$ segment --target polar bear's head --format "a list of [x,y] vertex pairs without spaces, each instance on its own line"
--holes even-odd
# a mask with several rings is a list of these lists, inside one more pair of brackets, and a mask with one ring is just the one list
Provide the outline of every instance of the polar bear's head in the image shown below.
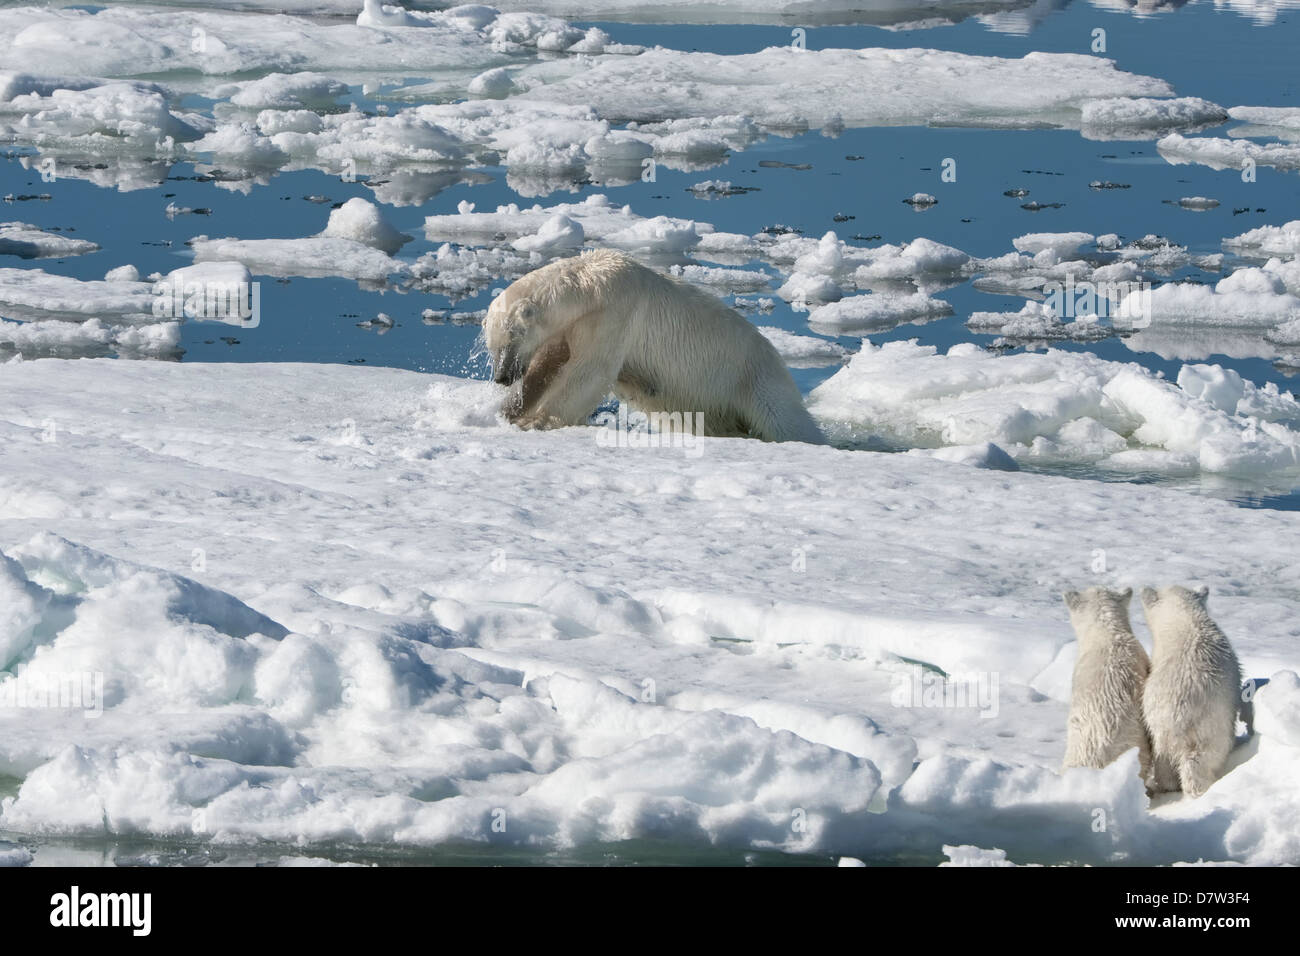
[[533,358],[544,345],[556,343],[577,320],[605,307],[611,285],[621,285],[625,295],[636,295],[627,277],[629,270],[649,271],[635,265],[627,255],[606,250],[598,250],[548,264],[516,280],[492,301],[483,324],[483,341],[493,366],[494,378],[500,384],[511,384],[522,376]]
[[1177,622],[1185,621],[1192,617],[1199,617],[1207,613],[1208,587],[1202,586],[1194,590],[1179,586],[1170,586],[1157,589],[1149,587],[1143,588],[1141,595],[1144,612],[1149,625],[1153,631],[1159,629],[1161,623],[1166,621]]
[[1100,621],[1128,621],[1127,610],[1133,593],[1132,588],[1113,590],[1102,587],[1093,587],[1080,591],[1068,591],[1062,595],[1076,629]]
[[483,324],[484,343],[491,361],[494,380],[499,384],[510,385],[522,375],[532,356],[549,335],[544,319],[547,312],[538,308],[526,291],[516,291],[517,282],[497,296],[490,305]]

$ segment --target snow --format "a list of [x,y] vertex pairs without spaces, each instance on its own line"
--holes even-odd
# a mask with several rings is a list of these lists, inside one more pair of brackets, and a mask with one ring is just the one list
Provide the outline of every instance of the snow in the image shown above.
[[[179,358],[183,321],[247,321],[191,302],[160,314],[160,289],[254,288],[253,276],[343,276],[373,287],[471,296],[589,245],[624,249],[662,270],[760,312],[785,298],[826,336],[859,337],[952,314],[938,294],[960,281],[1028,299],[1019,312],[973,312],[966,325],[1008,347],[1123,334],[1126,346],[1176,357],[1300,348],[1300,221],[1249,230],[1209,256],[1156,237],[1032,232],[989,260],[922,236],[867,248],[828,234],[726,233],[701,220],[638,213],[609,196],[426,217],[424,255],[397,258],[408,241],[376,204],[414,205],[498,167],[519,196],[638,182],[650,162],[695,174],[769,136],[895,125],[1078,130],[1086,139],[1154,139],[1168,161],[1296,169],[1295,108],[1221,107],[1094,56],[1035,53],[1016,59],[919,49],[805,50],[784,46],[734,56],[633,46],[561,19],[938,23],[1002,5],[901,0],[796,5],[784,0],[550,0],[434,10],[351,0],[235,0],[243,12],[128,4],[0,8],[0,135],[41,152],[20,164],[123,189],[158,185],[180,159],[224,172],[217,188],[247,191],[285,169],[368,175],[375,201],[348,199],[312,237],[192,239],[194,263],[143,281],[135,265],[102,263],[98,282],[31,269],[0,269],[0,774],[0,832],[36,837],[37,850],[0,840],[0,866],[33,863],[47,837],[145,836],[221,846],[293,845],[325,857],[336,843],[563,849],[625,839],[817,853],[846,865],[917,858],[950,864],[1300,862],[1300,679],[1295,673],[1297,586],[1289,512],[1258,513],[1172,487],[1046,477],[1039,468],[1178,478],[1210,488],[1218,475],[1288,491],[1300,477],[1300,401],[1220,365],[1185,363],[1171,377],[1073,350],[1013,353],[863,341],[856,355],[829,338],[758,328],[791,368],[837,367],[808,402],[839,448],[732,441],[609,443],[604,428],[523,433],[503,423],[497,385],[379,368],[112,361]],[[1131,753],[1107,769],[1059,772],[1074,643],[1058,594],[1083,582],[1145,585],[1159,578],[1204,581],[1249,674],[1273,678],[1256,699],[1258,737],[1236,751],[1230,773],[1202,798],[1147,801]],[[1039,299],[1053,282],[1130,282],[1175,274],[1134,318],[1065,320]],[[0,223],[0,255],[60,259],[100,248],[54,229]],[[374,114],[338,102],[359,84],[386,101]],[[481,322],[483,310],[424,314],[427,324]],[[714,199],[740,189],[712,178],[691,191]],[[360,326],[384,335],[396,321],[372,309]],[[1208,286],[1177,270],[1235,268]],[[1086,825],[1099,806],[1115,823],[1101,834]],[[1187,136],[1232,119],[1226,138]]]
[[[1289,512],[1258,512],[1172,489],[990,470],[922,457],[705,438],[698,458],[674,448],[602,448],[589,428],[520,433],[497,418],[501,389],[489,383],[350,366],[24,361],[0,366],[0,642],[9,674],[0,685],[0,771],[21,781],[0,803],[0,829],[36,837],[145,835],[227,847],[292,844],[317,857],[333,842],[560,849],[622,839],[822,853],[831,859],[1043,863],[1299,862],[1300,679],[1293,674],[1297,583]],[[1148,804],[1132,752],[1107,769],[1061,772],[1073,637],[1058,592],[1090,578],[1114,585],[1169,578],[1201,580],[1249,675],[1273,677],[1256,697],[1256,739],[1235,752],[1230,772],[1202,797]],[[993,381],[1028,364],[958,355],[936,357],[949,380]],[[1052,353],[1025,358],[1082,386],[1110,373],[1101,360]],[[90,673],[103,689],[75,706],[54,706],[52,680]],[[1238,395],[1236,381],[1200,375],[1201,393],[1223,404]],[[978,687],[997,693],[945,702],[943,689]],[[1095,807],[1107,808],[1108,828],[1090,827]]]

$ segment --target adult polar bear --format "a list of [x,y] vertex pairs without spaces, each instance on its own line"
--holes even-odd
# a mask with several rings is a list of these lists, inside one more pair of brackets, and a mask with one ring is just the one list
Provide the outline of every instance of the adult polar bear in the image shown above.
[[824,436],[803,405],[801,395],[778,353],[753,325],[710,294],[644,267],[617,250],[597,250],[547,265],[515,281],[493,301],[484,323],[484,339],[497,383],[512,386],[504,408],[509,420],[526,429],[582,424],[612,390],[622,401],[647,413],[679,414],[687,421],[702,421],[706,435],[751,437],[772,441],[825,442]]

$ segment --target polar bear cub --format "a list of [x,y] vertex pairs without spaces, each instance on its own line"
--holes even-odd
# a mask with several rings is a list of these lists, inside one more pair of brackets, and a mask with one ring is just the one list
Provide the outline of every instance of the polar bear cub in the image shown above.
[[752,324],[711,294],[647,268],[620,251],[596,250],[545,265],[515,281],[493,301],[484,320],[483,337],[497,383],[511,386],[503,411],[519,427],[538,428],[583,424],[611,390],[623,401],[653,416],[702,421],[705,434],[756,437],[764,440],[824,443],[825,438],[803,404],[802,396],[778,352]]
[[1156,791],[1181,790],[1194,797],[1203,793],[1222,773],[1235,739],[1235,727],[1241,683],[1239,662],[1226,637],[1207,612],[1208,588],[1193,590],[1175,586],[1158,589],[1144,588],[1141,597],[1153,643],[1151,672],[1143,694],[1143,716],[1150,733],[1153,751],[1153,783]]
[[1104,767],[1135,746],[1139,749],[1140,773],[1145,781],[1150,772],[1151,752],[1148,736],[1142,721],[1142,696],[1149,670],[1149,658],[1131,629],[1128,611],[1133,589],[1116,591],[1096,586],[1081,592],[1071,591],[1063,595],[1080,647],[1074,668],[1064,767]]

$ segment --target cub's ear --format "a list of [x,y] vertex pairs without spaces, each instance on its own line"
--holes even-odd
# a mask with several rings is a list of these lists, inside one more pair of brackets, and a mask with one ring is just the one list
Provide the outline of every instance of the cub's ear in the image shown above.
[[1154,588],[1148,587],[1144,587],[1141,591],[1141,599],[1144,606],[1150,606],[1155,604],[1159,599],[1159,594]]
[[1068,591],[1063,593],[1062,597],[1068,609],[1073,610],[1077,609],[1081,603],[1081,594],[1077,591]]
[[1118,593],[1122,603],[1126,605],[1130,603],[1133,593],[1132,587],[1127,587]]
[[1193,593],[1196,595],[1200,603],[1204,606],[1207,602],[1209,591],[1208,586],[1202,585],[1195,589]]

